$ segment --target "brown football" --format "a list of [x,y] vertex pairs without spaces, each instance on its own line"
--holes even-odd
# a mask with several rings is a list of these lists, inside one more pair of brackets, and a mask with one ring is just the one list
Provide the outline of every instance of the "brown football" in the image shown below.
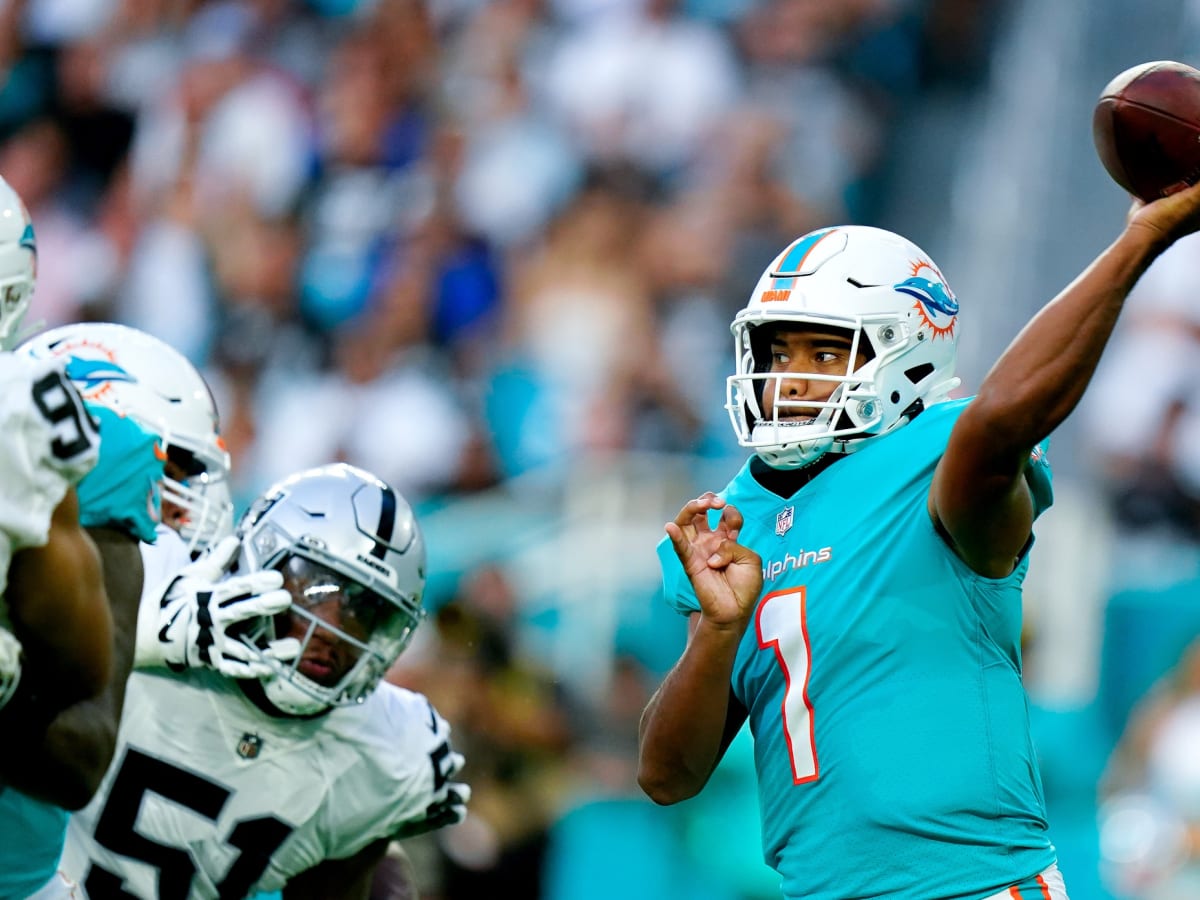
[[1093,137],[1099,157],[1111,177],[1128,192],[1146,201],[1165,196],[1196,182],[1200,177],[1200,70],[1175,61],[1154,61],[1135,66],[1116,76],[1104,89],[1095,108],[1093,119]]

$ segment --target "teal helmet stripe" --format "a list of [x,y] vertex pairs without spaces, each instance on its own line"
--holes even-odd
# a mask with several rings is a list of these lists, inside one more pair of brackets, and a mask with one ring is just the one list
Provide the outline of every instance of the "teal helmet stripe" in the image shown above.
[[19,240],[19,245],[24,248],[29,250],[35,254],[37,253],[35,232],[32,223],[28,222],[25,226],[24,230]]
[[[789,249],[777,268],[778,273],[795,273],[799,271],[809,252],[825,237],[837,229],[833,228],[828,228],[810,233],[798,241]],[[789,289],[795,286],[795,275],[789,276],[776,277],[773,283],[773,288],[777,290]]]

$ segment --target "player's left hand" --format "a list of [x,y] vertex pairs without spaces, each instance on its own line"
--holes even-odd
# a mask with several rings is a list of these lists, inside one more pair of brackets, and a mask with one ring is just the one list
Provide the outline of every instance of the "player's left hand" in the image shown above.
[[275,640],[264,650],[230,632],[233,627],[282,613],[290,607],[291,595],[282,588],[282,573],[270,570],[240,575],[228,575],[240,548],[237,538],[229,536],[217,544],[206,554],[184,568],[167,588],[156,610],[143,610],[139,617],[135,662],[138,667],[164,666],[178,671],[188,668],[211,668],[234,678],[260,678],[274,673],[277,663],[295,658],[301,648],[295,639]]

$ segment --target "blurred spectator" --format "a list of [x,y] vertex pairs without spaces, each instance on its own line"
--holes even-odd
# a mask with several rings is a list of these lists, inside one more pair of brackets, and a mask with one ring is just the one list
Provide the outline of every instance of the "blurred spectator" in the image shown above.
[[1103,864],[1110,885],[1118,897],[1142,900],[1184,900],[1200,895],[1200,684],[1200,640],[1195,639],[1174,668],[1137,707],[1113,757],[1105,784],[1106,803],[1101,811]]
[[567,783],[567,765],[573,732],[568,703],[545,670],[519,650],[515,629],[520,603],[501,567],[486,564],[463,579],[458,599],[442,607],[433,622],[434,633],[400,659],[388,678],[398,683],[424,692],[434,704],[447,703],[455,732],[455,744],[470,760],[462,776],[472,784],[471,814],[465,823],[446,832],[442,840],[444,858],[439,871],[424,876],[438,885],[430,893],[443,900],[463,900],[496,891],[515,897],[541,897],[541,874],[547,831],[559,810]]
[[[632,406],[630,401],[639,369],[656,354],[648,285],[635,257],[642,212],[639,194],[597,177],[549,227],[545,241],[514,265],[503,334],[508,365],[527,375],[531,396],[507,399],[491,411],[491,423],[506,471],[515,473],[535,464],[557,463],[574,453],[609,450],[627,446]],[[513,407],[518,401],[526,405],[527,414]]]
[[72,264],[44,265],[38,271],[38,317],[52,326],[82,319],[87,304],[110,293],[119,274],[118,261],[107,254],[83,207],[75,203],[68,186],[72,160],[66,135],[54,118],[36,118],[22,127],[0,146],[0,170],[24,199],[35,222],[40,260],[71,260]]
[[769,163],[774,175],[798,203],[816,208],[820,221],[847,221],[859,213],[854,193],[860,182],[869,177],[881,161],[886,107],[878,105],[879,95],[866,93],[836,64],[859,30],[868,26],[889,4],[868,3],[828,4],[806,0],[772,0],[754,7],[738,25],[738,37],[747,61],[747,91],[743,105],[769,116],[777,130]]
[[[725,334],[738,294],[727,287],[728,273],[734,267],[735,237],[745,203],[735,201],[742,186],[731,179],[716,181],[711,188],[683,192],[669,203],[649,208],[637,258],[643,269],[654,300],[658,346],[640,363],[637,382],[641,410],[634,421],[628,446],[632,449],[719,455],[730,451],[734,443],[725,411],[711,400],[724,394],[729,348]],[[698,360],[713,360],[711,365],[697,366]]]
[[722,115],[733,105],[738,93],[739,74],[727,35],[714,28],[678,15],[673,0],[647,0],[590,16],[580,16],[578,27],[562,34],[548,62],[544,88],[549,103],[592,164],[602,166],[629,164],[653,176],[668,180],[693,159],[702,144],[715,134]]
[[43,114],[53,102],[54,90],[52,52],[47,48],[32,46],[22,20],[27,5],[19,2],[8,2],[0,6],[0,69],[5,75],[0,87],[0,135],[6,137],[21,126]]
[[378,472],[414,503],[454,486],[471,436],[471,426],[452,393],[449,373],[443,364],[421,347],[397,350],[390,334],[372,319],[338,334],[333,349],[333,367],[327,371],[277,370],[263,380],[256,402],[256,441],[246,463],[255,481],[273,478],[329,460],[359,460],[362,465],[373,464]]
[[363,313],[386,277],[385,266],[391,255],[432,212],[435,191],[426,158],[431,148],[432,123],[424,107],[415,67],[385,43],[382,31],[366,27],[349,32],[333,49],[317,97],[316,165],[318,177],[305,200],[306,250],[299,275],[304,314],[321,329],[331,330]]
[[1200,456],[1195,450],[1200,432],[1200,300],[1195,287],[1200,271],[1200,243],[1192,236],[1173,248],[1152,266],[1136,288],[1112,346],[1087,397],[1082,420],[1112,500],[1118,523],[1131,533],[1148,532],[1193,543],[1200,539]]
[[57,77],[56,98],[52,114],[62,130],[69,159],[70,195],[76,204],[89,212],[119,170],[123,168],[131,143],[135,122],[132,112],[109,98],[107,49],[100,40],[91,39],[65,45],[58,50],[56,70]]
[[185,64],[172,91],[146,110],[140,122],[133,149],[133,171],[138,193],[152,203],[184,176],[196,179],[196,200],[205,215],[220,217],[227,210],[245,204],[261,217],[278,217],[292,211],[310,170],[310,114],[298,85],[259,59],[254,52],[258,21],[251,7],[228,0],[203,4],[183,31],[181,53]]
[[[584,167],[581,150],[571,143],[562,125],[537,95],[538,85],[555,45],[555,34],[543,17],[542,0],[503,0],[487,4],[448,46],[446,65],[446,102],[463,125],[466,139],[462,173],[455,186],[455,198],[464,221],[502,247],[516,246],[534,241],[580,185]],[[512,178],[513,172],[522,172],[522,178]]]
[[1119,734],[1134,703],[1173,665],[1189,636],[1200,628],[1200,610],[1193,601],[1200,581],[1200,431],[1200,301],[1195,291],[1200,245],[1194,237],[1184,241],[1154,264],[1135,289],[1110,349],[1088,393],[1080,415],[1101,488],[1110,501],[1120,554],[1111,564],[1100,665],[1100,706],[1112,735]]

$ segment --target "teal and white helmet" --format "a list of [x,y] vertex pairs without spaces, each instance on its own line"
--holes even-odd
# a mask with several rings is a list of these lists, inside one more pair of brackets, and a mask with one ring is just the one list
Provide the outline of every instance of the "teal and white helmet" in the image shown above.
[[[290,715],[312,715],[335,706],[361,703],[377,686],[393,662],[408,645],[425,614],[422,604],[425,581],[425,544],[410,504],[386,483],[360,468],[340,463],[303,471],[272,486],[251,505],[237,526],[241,546],[238,571],[280,570],[293,599],[289,614],[267,623],[267,632],[250,636],[258,646],[268,646],[285,627],[295,636],[297,622],[301,627],[299,654],[285,662],[264,654],[262,659],[276,671],[262,681],[266,699],[279,710]],[[318,614],[317,609],[337,600],[337,622]]]
[[143,331],[115,323],[88,322],[63,326],[34,335],[20,345],[19,351],[36,358],[61,358],[66,372],[86,402],[102,405],[128,416],[162,440],[168,457],[184,472],[180,477],[163,477],[161,498],[184,512],[177,529],[195,555],[232,532],[233,515],[228,484],[232,461],[219,432],[217,408],[209,387],[197,368],[175,348]]
[[16,192],[4,179],[0,177],[0,350],[11,350],[19,340],[19,330],[33,295],[37,269],[36,241],[32,221],[23,201]]
[[[735,374],[727,379],[727,409],[740,445],[753,449],[768,465],[783,469],[804,467],[829,451],[850,453],[907,422],[927,405],[944,400],[960,380],[954,377],[959,305],[937,266],[920,247],[892,232],[865,226],[845,226],[814,231],[790,243],[767,267],[731,327],[735,343]],[[770,340],[777,326],[840,328],[852,336],[851,361],[862,351],[868,360],[856,370],[837,374],[772,374]],[[827,402],[789,401],[780,393],[784,380],[798,376],[837,384]],[[788,415],[799,407],[818,410],[817,416],[789,422]],[[762,415],[764,391],[774,391],[773,415]]]

